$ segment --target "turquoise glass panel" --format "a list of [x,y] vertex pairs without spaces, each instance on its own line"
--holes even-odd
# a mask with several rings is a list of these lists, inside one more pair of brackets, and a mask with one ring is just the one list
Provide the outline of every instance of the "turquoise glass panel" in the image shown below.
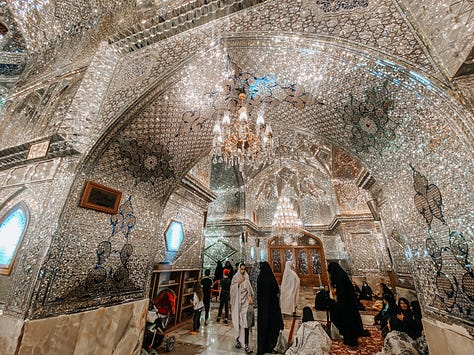
[[8,266],[12,261],[19,242],[26,227],[27,219],[24,210],[19,207],[9,213],[6,217],[2,222],[0,226],[0,265],[4,266]]
[[172,221],[168,227],[165,233],[166,245],[168,251],[171,252],[177,252],[179,249],[183,241],[184,237],[183,226],[181,222],[173,221]]

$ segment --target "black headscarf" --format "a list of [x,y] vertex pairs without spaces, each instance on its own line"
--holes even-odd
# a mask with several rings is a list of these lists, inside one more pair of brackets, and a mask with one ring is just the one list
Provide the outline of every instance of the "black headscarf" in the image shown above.
[[222,263],[219,259],[217,262],[217,265],[214,274],[214,282],[223,278],[223,268]]
[[260,262],[260,271],[257,280],[258,317],[257,328],[258,339],[257,344],[257,355],[272,352],[276,345],[280,330],[282,330],[284,326],[280,307],[279,296],[279,287],[274,275],[268,262]]
[[390,295],[393,299],[395,299],[395,295],[394,294],[390,289],[385,283],[381,283],[382,289],[382,297],[386,294]]
[[331,318],[338,329],[344,338],[344,344],[353,346],[357,344],[357,338],[365,334],[363,327],[362,322],[357,306],[358,303],[354,295],[352,283],[347,274],[337,262],[331,262],[328,266],[328,272],[330,276],[332,285],[336,288],[337,301],[331,308]]
[[416,339],[422,335],[423,327],[421,319],[422,317],[421,309],[420,305],[418,301],[412,301],[410,305],[413,313],[413,319],[412,328],[409,334],[413,339]]
[[310,307],[304,307],[303,310],[302,322],[314,321],[313,313]]

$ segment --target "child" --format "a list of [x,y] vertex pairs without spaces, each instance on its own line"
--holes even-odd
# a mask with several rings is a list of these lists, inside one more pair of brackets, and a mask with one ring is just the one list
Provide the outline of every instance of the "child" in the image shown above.
[[220,302],[217,319],[217,322],[220,322],[223,306],[225,309],[225,315],[224,324],[228,324],[228,310],[230,291],[231,281],[228,276],[229,276],[230,270],[228,269],[224,269],[223,273],[223,277],[220,282],[219,287],[220,287],[219,298]]
[[212,283],[213,283],[210,277],[210,270],[206,269],[204,273],[205,277],[201,279],[201,283],[203,294],[203,300],[205,312],[205,321],[204,325],[208,325],[209,312],[210,308],[211,291]]
[[201,312],[203,307],[204,307],[203,298],[203,294],[202,289],[200,283],[196,282],[195,282],[193,286],[193,291],[194,291],[192,304],[193,302],[193,329],[190,334],[195,334],[199,331],[200,325]]

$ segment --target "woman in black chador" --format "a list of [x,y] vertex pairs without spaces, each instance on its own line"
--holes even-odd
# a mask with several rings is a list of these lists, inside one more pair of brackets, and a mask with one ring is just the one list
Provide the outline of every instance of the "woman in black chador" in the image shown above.
[[330,313],[332,321],[344,338],[344,344],[351,346],[358,346],[358,337],[371,335],[368,331],[363,329],[362,321],[357,306],[357,301],[354,295],[353,286],[347,274],[338,263],[332,262],[328,266],[328,272],[330,276],[332,285],[336,290],[337,301],[331,305]]
[[280,307],[279,296],[280,290],[274,275],[268,262],[265,261],[260,263],[260,271],[257,280],[257,287],[258,291],[257,296],[258,301],[257,344],[257,355],[268,353],[272,353],[276,345],[280,330],[284,329],[283,321]]
[[213,281],[216,282],[217,280],[221,280],[223,277],[223,266],[221,261],[219,260],[218,259],[217,264],[215,269]]

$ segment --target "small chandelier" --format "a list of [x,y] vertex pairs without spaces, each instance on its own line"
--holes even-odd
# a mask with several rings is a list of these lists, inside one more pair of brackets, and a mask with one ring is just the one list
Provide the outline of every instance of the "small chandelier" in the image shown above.
[[280,236],[284,238],[286,243],[287,242],[290,244],[295,241],[293,240],[302,234],[303,226],[302,220],[299,217],[290,198],[284,196],[279,199],[272,224],[272,228],[274,236]]
[[255,130],[254,132],[249,124],[249,115],[246,101],[247,95],[243,89],[241,89],[238,96],[240,102],[237,112],[225,111],[221,122],[217,120],[213,130],[212,162],[215,164],[224,162],[227,168],[238,163],[240,171],[246,165],[257,168],[272,157],[273,151],[273,145],[272,130],[270,125],[265,123],[263,114],[259,113],[255,124]]

